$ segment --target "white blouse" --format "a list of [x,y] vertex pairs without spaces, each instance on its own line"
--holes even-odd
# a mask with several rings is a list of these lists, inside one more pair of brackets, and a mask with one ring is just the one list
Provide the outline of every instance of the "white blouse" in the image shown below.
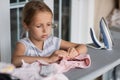
[[26,49],[25,53],[24,54],[28,56],[50,56],[54,51],[59,49],[60,47],[61,39],[53,36],[51,36],[46,40],[44,42],[43,50],[38,49],[30,40],[29,38],[24,38],[18,41],[19,42],[25,45]]

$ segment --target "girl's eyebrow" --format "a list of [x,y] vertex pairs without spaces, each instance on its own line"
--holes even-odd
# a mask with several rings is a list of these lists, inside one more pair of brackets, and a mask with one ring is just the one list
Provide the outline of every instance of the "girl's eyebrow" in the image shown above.
[[[37,24],[33,24],[34,26],[41,25],[44,23],[39,23]],[[47,22],[47,24],[53,24],[53,22]]]
[[52,24],[52,22],[47,22],[50,24]]
[[46,22],[49,23],[53,23],[51,22]]

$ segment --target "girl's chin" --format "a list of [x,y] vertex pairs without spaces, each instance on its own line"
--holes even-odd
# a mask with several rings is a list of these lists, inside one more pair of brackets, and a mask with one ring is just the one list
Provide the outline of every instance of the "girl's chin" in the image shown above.
[[46,40],[48,38],[43,38],[40,40]]

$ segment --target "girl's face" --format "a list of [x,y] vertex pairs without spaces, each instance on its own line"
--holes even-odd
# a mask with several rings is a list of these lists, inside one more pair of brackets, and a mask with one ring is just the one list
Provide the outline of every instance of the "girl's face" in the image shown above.
[[51,13],[47,12],[38,12],[34,17],[32,22],[28,27],[29,34],[30,38],[38,41],[42,41],[47,39],[50,35],[52,30],[51,31],[52,27],[52,17]]

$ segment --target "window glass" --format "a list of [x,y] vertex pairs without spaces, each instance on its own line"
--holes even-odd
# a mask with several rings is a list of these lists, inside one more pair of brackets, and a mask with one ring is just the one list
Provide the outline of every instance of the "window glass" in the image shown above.
[[17,8],[13,9],[10,10],[10,14],[11,26],[11,45],[12,46],[11,49],[12,47],[12,51],[15,46],[15,44],[17,40],[17,16],[16,18],[17,14]]
[[19,0],[19,2],[25,2],[27,0]]
[[62,0],[62,39],[70,41],[69,40],[69,38],[70,34],[69,36],[70,32],[69,33],[70,29],[70,0]]
[[[61,30],[62,34],[61,32],[61,38],[65,40],[68,40],[69,42],[69,35],[70,31],[69,33],[70,29],[70,24],[69,26],[70,22],[70,0],[62,0],[62,14],[61,12],[62,16],[62,21]],[[54,23],[58,25],[59,23],[59,12],[60,14],[59,10],[60,4],[59,5],[59,0],[54,0]],[[59,35],[59,30],[58,29],[60,28],[57,28],[61,26],[56,26],[58,27],[54,29],[54,35],[57,36]]]
[[[24,37],[25,37],[25,32],[24,32],[21,20],[22,14],[22,10],[23,8],[22,7],[20,8],[11,9],[10,11],[11,19],[10,17],[11,21],[11,45],[13,49],[15,47],[15,43],[20,39]],[[19,12],[19,13],[18,14],[18,12]]]
[[59,21],[59,0],[54,0],[54,24],[58,24],[55,26],[58,26],[54,28],[54,35],[58,37],[59,33],[58,27]]
[[16,0],[10,0],[10,3],[16,3],[18,1]]
[[19,24],[20,28],[19,26],[20,34],[20,39],[26,37],[26,33],[23,27],[22,22],[22,11],[23,7],[21,8],[19,8],[19,13],[20,11],[19,16],[19,20],[20,22]]

